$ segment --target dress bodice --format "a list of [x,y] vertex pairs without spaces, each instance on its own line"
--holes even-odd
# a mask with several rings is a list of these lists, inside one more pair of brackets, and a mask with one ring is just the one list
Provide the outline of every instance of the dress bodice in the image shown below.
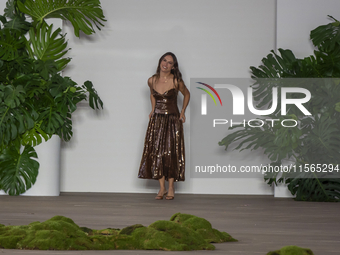
[[171,88],[173,89],[168,90],[162,94],[158,93],[154,88],[153,91],[153,95],[156,101],[155,109],[155,113],[164,114],[179,114],[179,111],[177,105],[177,91],[175,88]]

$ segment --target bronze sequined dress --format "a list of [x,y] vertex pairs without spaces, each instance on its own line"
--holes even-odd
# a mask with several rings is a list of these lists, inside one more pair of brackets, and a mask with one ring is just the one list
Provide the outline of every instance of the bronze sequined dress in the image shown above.
[[177,97],[178,91],[174,88],[162,94],[159,93],[153,89],[153,95],[156,101],[155,110],[149,121],[144,144],[144,148],[138,175],[139,178],[152,179],[159,179],[165,176],[165,179],[174,178],[175,181],[185,181],[185,155],[183,129],[183,123],[179,119],[180,114],[177,105]]

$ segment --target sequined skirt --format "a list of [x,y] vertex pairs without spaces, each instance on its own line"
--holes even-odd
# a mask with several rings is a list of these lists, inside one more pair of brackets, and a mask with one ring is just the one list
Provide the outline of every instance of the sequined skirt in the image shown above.
[[148,179],[159,179],[165,176],[165,179],[174,178],[175,181],[185,181],[185,154],[183,130],[183,124],[179,119],[179,114],[160,114],[154,113],[150,119],[146,134],[143,153],[140,165],[138,177]]

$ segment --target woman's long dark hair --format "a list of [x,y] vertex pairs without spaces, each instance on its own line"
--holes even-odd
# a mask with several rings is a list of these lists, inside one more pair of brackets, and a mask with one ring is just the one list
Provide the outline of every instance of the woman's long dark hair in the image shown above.
[[162,61],[166,56],[170,55],[173,59],[174,62],[173,69],[171,69],[171,74],[175,75],[174,76],[173,79],[175,88],[178,90],[178,84],[181,82],[183,82],[181,72],[180,72],[178,63],[177,58],[174,53],[170,52],[165,52],[167,53],[163,54],[159,60],[159,61],[156,73],[154,76],[156,77],[156,82],[159,80],[160,76],[160,71],[161,67],[160,66]]

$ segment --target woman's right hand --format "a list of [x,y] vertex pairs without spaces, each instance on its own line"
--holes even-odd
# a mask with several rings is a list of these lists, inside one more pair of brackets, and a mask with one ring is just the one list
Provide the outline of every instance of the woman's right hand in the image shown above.
[[149,121],[152,116],[154,112],[155,111],[151,111],[149,115]]

